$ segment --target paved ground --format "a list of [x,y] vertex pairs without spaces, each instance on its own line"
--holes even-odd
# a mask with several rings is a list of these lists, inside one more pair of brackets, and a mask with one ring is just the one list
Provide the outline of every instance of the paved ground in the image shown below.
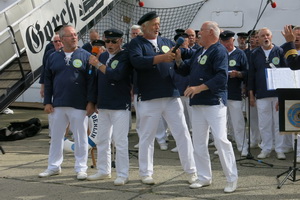
[[[66,152],[64,156],[64,162],[62,168],[63,172],[61,175],[48,178],[38,178],[38,173],[42,172],[47,167],[47,157],[49,145],[48,130],[44,128],[39,134],[33,137],[21,140],[8,142],[0,142],[6,152],[3,156],[0,152],[0,200],[22,199],[26,200],[41,199],[61,199],[65,200],[82,199],[151,199],[181,199],[185,200],[200,199],[212,200],[217,199],[225,200],[250,199],[260,200],[261,199],[300,199],[300,182],[294,182],[287,180],[281,189],[277,189],[278,182],[275,177],[289,168],[292,164],[293,153],[287,154],[287,160],[283,161],[276,160],[274,152],[265,162],[275,165],[271,167],[249,159],[237,162],[239,174],[239,181],[237,191],[231,194],[225,194],[223,190],[226,181],[221,169],[220,163],[218,157],[213,154],[215,148],[210,148],[213,172],[213,184],[208,187],[193,190],[188,188],[187,178],[181,168],[177,153],[173,153],[169,151],[160,151],[156,143],[154,163],[155,161],[155,169],[154,178],[157,184],[150,186],[141,184],[138,174],[138,161],[136,157],[132,156],[130,160],[130,182],[124,186],[114,186],[113,181],[116,175],[114,170],[112,180],[98,181],[78,181],[73,170],[74,159],[72,153]],[[43,125],[47,125],[47,116],[39,109],[19,109],[13,108],[15,113],[12,115],[0,115],[0,128],[6,126],[13,121],[23,121],[33,117],[37,117],[41,120]],[[138,139],[136,133],[132,130],[129,135],[130,149],[136,144]],[[169,145],[170,149],[175,146],[174,138],[170,138]],[[254,149],[250,151],[255,156],[259,154],[259,149]],[[89,167],[88,174],[92,174],[97,171]],[[91,158],[88,165],[92,164]],[[236,153],[237,160],[239,157]],[[285,177],[283,175],[280,180]]]

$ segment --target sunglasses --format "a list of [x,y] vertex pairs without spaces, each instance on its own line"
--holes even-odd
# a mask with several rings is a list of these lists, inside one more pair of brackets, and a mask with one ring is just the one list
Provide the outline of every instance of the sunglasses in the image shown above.
[[61,40],[55,40],[52,42],[56,43],[61,42]]
[[103,42],[108,43],[112,42],[110,43],[115,44],[120,40],[118,39],[114,40],[106,40]]

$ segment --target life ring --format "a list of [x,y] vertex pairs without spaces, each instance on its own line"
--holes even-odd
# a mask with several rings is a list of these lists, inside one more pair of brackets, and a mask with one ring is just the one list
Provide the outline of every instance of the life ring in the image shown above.
[[[88,141],[89,149],[96,147],[96,142],[95,144],[97,134],[98,126],[98,115],[97,113],[93,113],[88,119],[88,125],[90,132],[89,136],[88,137]],[[75,147],[74,142],[69,140],[69,139],[65,137],[64,140],[64,148],[63,148],[65,151],[74,152]]]

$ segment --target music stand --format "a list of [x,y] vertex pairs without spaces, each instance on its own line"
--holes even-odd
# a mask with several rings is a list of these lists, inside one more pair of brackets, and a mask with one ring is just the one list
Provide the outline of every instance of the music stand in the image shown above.
[[297,136],[300,131],[300,89],[297,89],[294,88],[290,89],[277,89],[278,93],[279,105],[279,128],[280,132],[290,133],[295,134],[294,145],[294,156],[293,166],[284,172],[278,175],[277,174],[277,179],[279,182],[279,177],[285,174],[287,174],[282,181],[278,184],[277,188],[280,189],[284,183],[288,180],[295,182],[299,180],[300,179],[296,180],[296,172],[300,169],[297,166],[296,157],[297,159]]

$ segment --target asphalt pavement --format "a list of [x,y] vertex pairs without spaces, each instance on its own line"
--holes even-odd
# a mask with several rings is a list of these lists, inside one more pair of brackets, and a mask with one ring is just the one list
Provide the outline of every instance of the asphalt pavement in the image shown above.
[[[212,200],[216,199],[225,200],[238,200],[250,199],[261,200],[270,199],[274,200],[281,199],[300,199],[300,182],[293,181],[293,175],[286,181],[280,189],[277,188],[279,182],[282,181],[286,174],[277,179],[277,175],[281,174],[293,166],[293,152],[287,154],[287,160],[277,160],[274,151],[269,158],[262,161],[268,164],[265,164],[258,160],[247,159],[237,162],[239,177],[238,188],[235,193],[225,194],[223,191],[226,181],[224,177],[218,156],[214,155],[215,147],[209,147],[211,157],[213,174],[213,182],[211,186],[198,189],[189,189],[186,175],[183,171],[179,159],[178,154],[170,151],[176,145],[174,140],[170,135],[169,140],[169,150],[165,151],[161,151],[157,143],[155,143],[154,167],[154,173],[153,178],[157,181],[155,185],[145,185],[141,183],[138,171],[138,163],[137,154],[134,150],[130,157],[130,175],[128,184],[121,186],[114,186],[113,181],[117,176],[114,168],[112,172],[112,179],[97,181],[77,181],[74,169],[74,157],[72,152],[65,152],[62,168],[62,174],[56,176],[45,178],[39,178],[38,174],[46,169],[49,147],[49,141],[47,125],[47,116],[42,109],[13,108],[14,114],[7,115],[0,113],[0,128],[8,126],[10,122],[23,121],[36,117],[40,119],[44,128],[40,133],[33,137],[15,141],[0,141],[0,143],[6,154],[0,154],[0,200],[11,200],[16,199],[20,200],[51,199],[73,200],[80,199],[126,199],[130,200],[145,199],[179,199],[186,200],[203,199]],[[129,149],[133,150],[133,146],[139,141],[133,124],[132,128],[129,134]],[[251,155],[256,156],[260,153],[260,149],[251,149]],[[97,169],[89,167],[88,172],[89,175],[95,173]],[[87,164],[92,165],[91,153]],[[235,147],[236,159],[240,158]],[[298,170],[296,177],[300,175]]]

